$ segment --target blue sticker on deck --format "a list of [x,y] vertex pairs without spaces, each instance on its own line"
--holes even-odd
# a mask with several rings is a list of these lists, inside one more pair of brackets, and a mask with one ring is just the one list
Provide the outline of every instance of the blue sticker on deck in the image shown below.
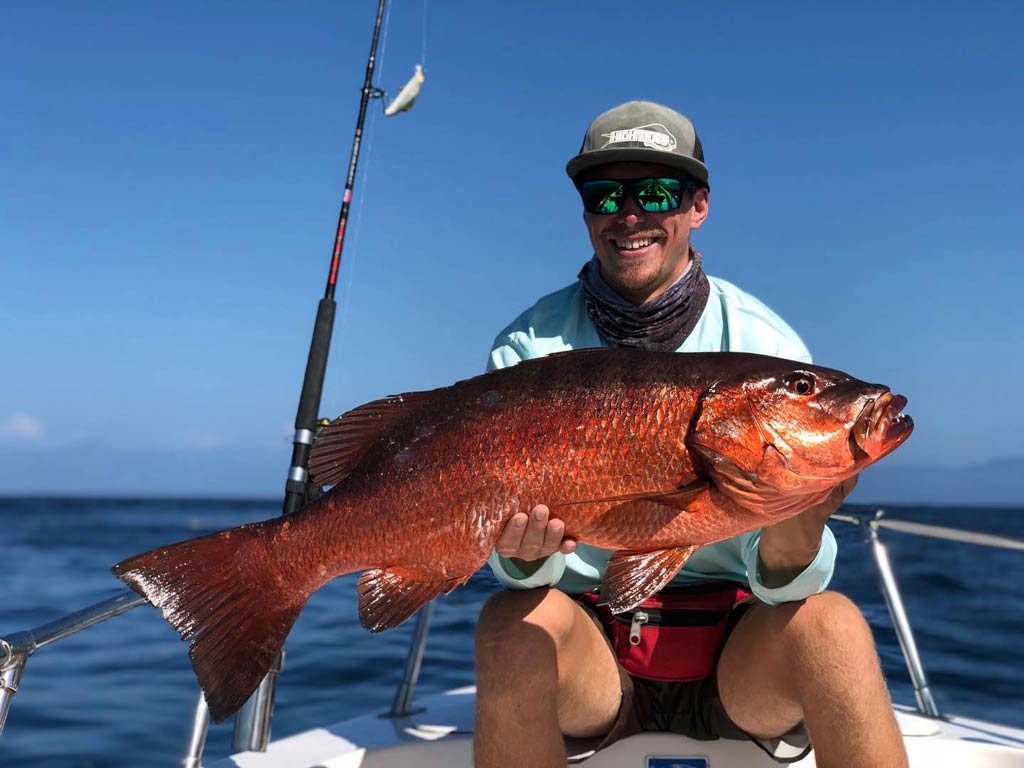
[[646,763],[645,768],[709,768],[709,760],[704,757],[658,757],[648,756]]

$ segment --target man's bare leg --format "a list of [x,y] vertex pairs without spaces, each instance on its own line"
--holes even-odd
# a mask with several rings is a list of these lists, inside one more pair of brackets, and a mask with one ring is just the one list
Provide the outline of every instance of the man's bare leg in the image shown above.
[[760,604],[750,609],[730,636],[718,665],[719,685],[723,706],[731,719],[749,734],[768,737],[777,736],[804,720],[814,746],[818,768],[906,768],[907,758],[878,659],[870,629],[855,605],[839,593],[825,592],[801,602],[772,606]]
[[575,602],[555,589],[498,592],[484,606],[476,631],[476,671],[477,685],[474,760],[476,768],[566,766],[563,734],[580,737],[599,736],[609,731],[619,710],[621,694],[618,666],[599,628]]

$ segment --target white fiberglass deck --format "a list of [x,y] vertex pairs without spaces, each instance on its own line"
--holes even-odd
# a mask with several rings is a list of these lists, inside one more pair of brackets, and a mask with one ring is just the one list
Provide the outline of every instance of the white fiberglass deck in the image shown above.
[[[474,688],[465,688],[422,701],[423,710],[412,716],[394,719],[371,715],[311,730],[272,742],[266,753],[246,752],[211,765],[215,768],[471,768],[471,752]],[[1024,730],[960,718],[931,719],[899,708],[897,714],[913,768],[1024,768]],[[586,768],[777,768],[778,764],[752,744],[738,741],[701,742],[670,734],[648,733],[628,738],[584,760]],[[792,765],[805,768],[815,765],[813,754]]]

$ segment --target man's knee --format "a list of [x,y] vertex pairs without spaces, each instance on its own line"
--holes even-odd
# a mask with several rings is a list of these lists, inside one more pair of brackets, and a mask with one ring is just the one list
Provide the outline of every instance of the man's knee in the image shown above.
[[489,598],[482,609],[476,629],[475,643],[478,660],[482,657],[497,655],[507,660],[510,654],[528,653],[540,643],[556,650],[562,646],[571,631],[574,618],[572,601],[560,591],[546,588],[527,590],[509,590],[496,593]]
[[796,644],[799,651],[814,648],[836,654],[851,655],[874,654],[874,642],[870,627],[858,607],[848,597],[837,592],[827,591],[812,596],[794,606],[785,626],[785,633],[790,642]]
[[[868,670],[879,667],[871,631],[858,608],[847,597],[835,592],[823,592],[801,601],[784,603],[776,606],[758,605],[742,620],[728,640],[719,664],[719,684],[727,710],[740,726],[748,730],[766,727],[771,719],[766,713],[764,700],[749,696],[750,687],[763,691],[773,691],[789,702],[802,702],[810,689],[823,685],[853,685]],[[794,714],[779,708],[785,719]]]
[[852,600],[838,592],[826,591],[811,596],[798,604],[793,619],[794,627],[804,631],[811,631],[817,633],[825,633],[852,628],[859,630],[868,628],[866,622],[860,610]]

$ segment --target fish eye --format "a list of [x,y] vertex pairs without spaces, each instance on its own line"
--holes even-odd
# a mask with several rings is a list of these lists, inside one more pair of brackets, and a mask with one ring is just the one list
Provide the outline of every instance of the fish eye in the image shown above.
[[814,392],[815,386],[815,380],[812,374],[801,372],[790,377],[788,384],[789,389],[793,392],[799,395],[808,395]]

